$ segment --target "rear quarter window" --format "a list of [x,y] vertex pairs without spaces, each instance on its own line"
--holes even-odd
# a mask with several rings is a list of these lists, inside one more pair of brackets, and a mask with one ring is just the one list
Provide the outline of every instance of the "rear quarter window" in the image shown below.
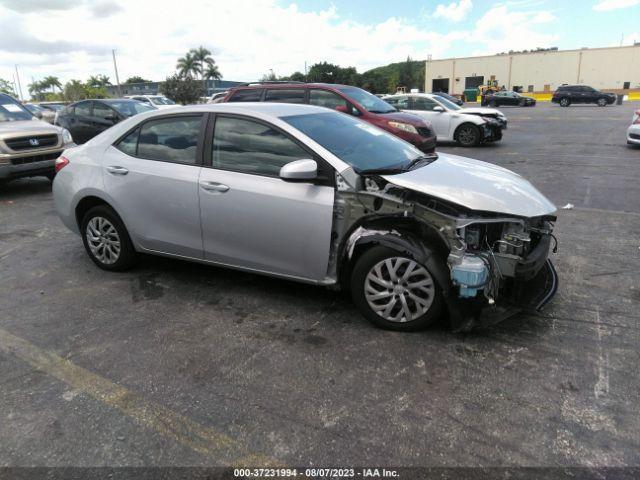
[[305,89],[273,89],[271,90],[267,90],[265,97],[265,102],[293,103],[305,103]]
[[228,101],[231,102],[256,102],[261,100],[262,90],[260,89],[245,89],[243,90],[239,90],[234,92]]

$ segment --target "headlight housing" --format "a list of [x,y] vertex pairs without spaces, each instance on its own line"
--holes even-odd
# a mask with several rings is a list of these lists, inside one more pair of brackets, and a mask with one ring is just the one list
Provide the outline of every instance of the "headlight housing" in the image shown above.
[[62,128],[62,132],[61,130],[63,142],[64,144],[73,143],[73,139],[71,133],[66,128]]
[[416,128],[412,125],[405,123],[391,121],[387,123],[390,125],[388,126],[401,130],[405,132],[414,134],[418,134],[418,132]]

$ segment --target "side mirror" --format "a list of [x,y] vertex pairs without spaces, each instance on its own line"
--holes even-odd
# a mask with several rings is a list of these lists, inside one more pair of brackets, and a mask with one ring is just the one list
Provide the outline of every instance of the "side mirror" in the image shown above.
[[279,175],[282,180],[293,182],[303,182],[313,180],[317,178],[318,168],[317,162],[311,159],[301,159],[286,164],[280,169],[280,173]]
[[43,116],[42,112],[38,111],[37,110],[34,114],[35,117],[41,120],[42,120]]
[[445,109],[441,106],[435,106],[433,109],[434,112],[439,112],[441,113],[445,111]]

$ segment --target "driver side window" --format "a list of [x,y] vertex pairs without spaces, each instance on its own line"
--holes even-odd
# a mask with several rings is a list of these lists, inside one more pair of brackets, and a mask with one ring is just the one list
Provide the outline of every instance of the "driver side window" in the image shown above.
[[413,97],[413,103],[412,110],[432,111],[438,104],[430,98],[422,97]]
[[308,153],[284,134],[264,124],[241,118],[219,116],[216,120],[213,141],[213,147],[212,164],[213,168],[251,174],[278,177],[282,166],[293,161],[311,157]]
[[385,102],[388,103],[398,109],[409,109],[409,97],[405,96],[398,96],[400,97],[395,97],[384,99]]

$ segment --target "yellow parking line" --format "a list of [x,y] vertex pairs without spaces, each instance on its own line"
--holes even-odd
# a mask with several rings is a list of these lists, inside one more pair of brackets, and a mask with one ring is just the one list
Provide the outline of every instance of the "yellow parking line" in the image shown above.
[[232,438],[211,428],[203,426],[184,416],[174,412],[154,402],[146,400],[133,392],[83,368],[76,365],[52,352],[41,349],[25,340],[14,335],[0,328],[0,351],[10,354],[38,369],[64,382],[76,390],[80,391],[107,405],[117,409],[144,427],[151,429],[188,447],[197,452],[210,457],[219,466],[278,466],[279,462],[262,455],[251,452]]

